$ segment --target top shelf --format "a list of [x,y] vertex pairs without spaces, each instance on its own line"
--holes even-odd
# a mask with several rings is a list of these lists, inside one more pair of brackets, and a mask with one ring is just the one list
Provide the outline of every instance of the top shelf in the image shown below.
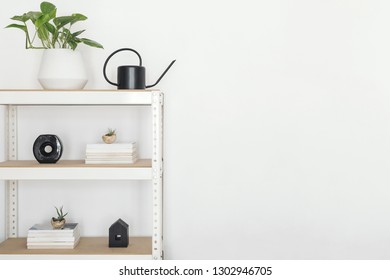
[[64,90],[60,91],[55,90],[0,90],[0,105],[79,105],[151,105],[153,100],[153,93],[161,93],[157,90],[91,90],[69,91]]

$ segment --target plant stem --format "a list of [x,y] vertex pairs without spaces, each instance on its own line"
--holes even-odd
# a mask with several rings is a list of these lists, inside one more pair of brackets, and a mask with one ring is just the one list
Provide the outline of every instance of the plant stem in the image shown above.
[[33,47],[32,45],[32,41],[31,41],[27,26],[25,22],[24,23],[24,24],[26,28],[26,47],[27,49],[27,44],[28,42],[29,46],[28,48],[32,48]]

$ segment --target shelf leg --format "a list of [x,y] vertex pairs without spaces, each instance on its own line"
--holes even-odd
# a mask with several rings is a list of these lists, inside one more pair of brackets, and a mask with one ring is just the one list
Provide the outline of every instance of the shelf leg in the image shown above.
[[6,234],[6,238],[14,238],[18,237],[18,231],[17,210],[17,181],[8,181],[6,185],[6,196],[7,204],[6,202],[7,207],[6,212],[7,217]]
[[158,260],[163,258],[163,230],[162,226],[163,210],[163,143],[163,94],[160,92],[153,92],[152,95],[153,100],[152,103],[152,116],[153,138],[153,149],[152,162],[153,178],[152,182],[153,202],[153,234],[152,239],[153,259]]
[[[6,215],[7,219],[6,226],[6,238],[16,238],[18,235],[18,181],[11,180],[6,182]],[[15,106],[9,105],[8,108],[6,125],[7,137],[7,156],[8,160],[17,160],[17,107]]]

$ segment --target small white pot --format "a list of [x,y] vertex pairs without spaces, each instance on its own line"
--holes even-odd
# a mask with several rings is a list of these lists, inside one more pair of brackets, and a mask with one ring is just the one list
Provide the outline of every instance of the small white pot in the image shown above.
[[103,135],[102,138],[103,142],[107,144],[111,144],[115,142],[116,140],[116,134],[114,134],[110,136],[106,135]]
[[38,76],[38,80],[44,89],[59,90],[79,90],[84,88],[88,80],[82,55],[79,51],[74,51],[70,49],[46,49],[43,53]]

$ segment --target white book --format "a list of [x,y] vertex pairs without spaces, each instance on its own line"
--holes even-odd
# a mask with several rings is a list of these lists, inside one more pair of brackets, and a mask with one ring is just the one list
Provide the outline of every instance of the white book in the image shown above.
[[33,250],[40,249],[73,249],[78,245],[76,244],[74,245],[63,245],[59,246],[45,245],[29,245],[28,244],[27,249]]
[[30,244],[28,242],[27,247],[29,249],[74,249],[78,244],[80,240],[80,238],[78,238],[75,242],[71,243],[40,243]]
[[53,229],[51,225],[52,224],[36,224],[29,229],[28,233],[28,237],[60,237],[58,236],[67,237],[72,237],[76,236],[77,233],[79,233],[79,227],[77,223],[66,223],[63,229]]
[[86,158],[93,159],[125,159],[133,159],[138,157],[137,153],[132,155],[122,155],[116,156],[110,155],[112,156],[96,155],[87,155]]
[[61,236],[28,236],[27,239],[27,244],[32,243],[43,243],[47,242],[56,243],[74,243],[79,237],[80,239],[80,234],[78,231],[73,237]]
[[125,155],[133,154],[137,153],[137,149],[127,150],[95,150],[87,149],[86,152],[86,154],[112,154],[116,155],[127,154]]
[[[136,146],[130,147],[112,147],[110,146],[114,144],[104,144],[105,146],[98,148],[91,147],[87,145],[86,150],[86,151],[97,152],[130,152],[138,150]],[[110,147],[105,147],[108,146]]]
[[125,150],[111,151],[103,150],[99,151],[91,150],[86,150],[85,154],[88,155],[103,155],[112,156],[110,155],[117,156],[125,155],[127,156],[137,154],[137,150]]
[[40,245],[45,246],[56,246],[69,245],[73,245],[79,242],[80,237],[79,237],[72,241],[55,241],[37,242],[31,242],[27,241],[27,245],[36,246]]
[[50,238],[28,237],[27,240],[27,244],[35,244],[54,243],[63,243],[67,244],[68,243],[72,244],[78,239],[75,237],[68,237],[70,238],[64,237],[54,238]]
[[86,154],[86,158],[93,159],[130,159],[137,158],[137,154],[125,154],[117,155],[109,154],[111,155],[106,154],[102,155],[98,154]]
[[90,143],[86,145],[89,147],[98,149],[109,146],[111,148],[131,148],[135,146],[136,145],[136,141],[130,141],[132,142],[120,143],[114,143],[110,144],[102,143]]
[[94,164],[92,163],[99,164],[125,164],[130,165],[135,163],[136,161],[136,159],[132,160],[119,160],[111,159],[113,160],[100,159],[96,159],[92,160],[86,159],[85,162],[87,164]]
[[91,150],[92,151],[109,151],[107,152],[116,151],[131,151],[136,150],[136,142],[131,142],[133,143],[123,143],[103,144],[87,144],[86,149],[87,151]]
[[85,162],[87,164],[134,164],[137,160],[138,159],[132,160],[92,160],[86,159]]
[[36,232],[68,232],[73,231],[78,227],[78,223],[65,223],[64,227],[61,229],[53,229],[52,225],[48,223],[44,224],[36,224],[29,229],[29,231]]

